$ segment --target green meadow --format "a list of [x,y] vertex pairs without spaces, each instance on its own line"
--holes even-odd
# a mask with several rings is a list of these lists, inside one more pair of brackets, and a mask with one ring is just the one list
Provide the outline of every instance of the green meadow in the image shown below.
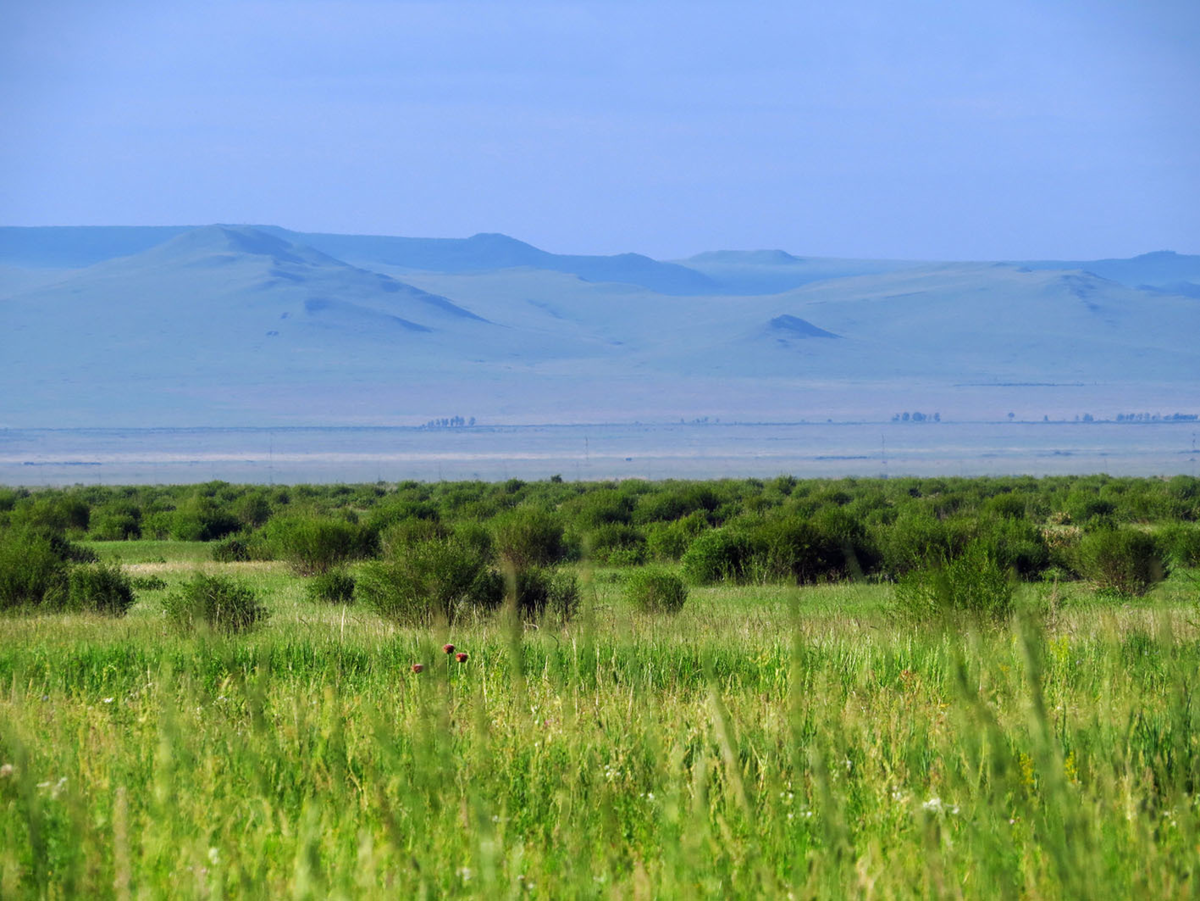
[[[1200,744],[1195,683],[1200,657],[1200,574],[1170,553],[1150,583],[1135,591],[1105,590],[1052,556],[1040,571],[987,590],[1003,594],[1004,606],[904,605],[922,584],[978,595],[991,557],[963,577],[952,561],[972,559],[970,548],[908,576],[872,570],[837,578],[770,578],[764,568],[704,580],[689,557],[657,559],[659,572],[686,575],[686,603],[674,613],[637,604],[629,587],[646,563],[563,552],[554,566],[578,588],[569,617],[523,613],[511,574],[504,600],[411,620],[357,595],[347,604],[315,598],[293,559],[214,561],[215,540],[93,540],[77,529],[74,554],[119,562],[137,597],[123,616],[102,615],[68,603],[15,605],[0,616],[0,898],[1038,898],[1190,898],[1198,894]],[[199,572],[228,577],[256,597],[264,615],[240,632],[181,622],[167,613]],[[419,545],[407,525],[376,549],[338,564],[360,585]],[[1140,522],[1113,505],[1095,534],[1157,534],[1189,520]],[[8,530],[16,536],[24,507],[47,501],[36,493],[11,505]],[[501,555],[515,556],[501,519],[494,531]],[[1041,517],[1049,530],[1068,528],[1052,508]],[[734,513],[713,532],[750,522]],[[863,533],[879,548],[885,531]]]

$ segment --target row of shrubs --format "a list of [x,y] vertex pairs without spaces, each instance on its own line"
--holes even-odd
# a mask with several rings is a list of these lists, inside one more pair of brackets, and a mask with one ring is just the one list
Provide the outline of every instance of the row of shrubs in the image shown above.
[[[388,570],[379,570],[359,581],[336,569],[309,581],[309,599],[338,603],[352,603],[358,589],[367,603],[385,617],[400,623],[421,625],[483,614],[496,610],[504,596],[504,584],[486,569],[474,572],[458,558],[420,555],[409,559],[406,565]],[[252,589],[230,577],[196,574],[162,602],[168,619],[185,630],[201,625],[211,630],[226,633],[243,632],[267,618],[269,612]],[[521,616],[564,621],[573,615],[579,602],[579,584],[573,574],[534,568],[515,573],[508,590]],[[648,613],[677,613],[687,600],[687,587],[680,577],[663,569],[645,568],[632,573],[627,581],[625,595],[635,608]],[[428,561],[436,561],[431,569],[424,568]]]
[[406,518],[487,522],[519,507],[530,506],[555,513],[563,522],[568,553],[587,554],[597,562],[641,563],[651,559],[678,559],[698,531],[754,516],[812,517],[824,510],[838,509],[870,532],[907,516],[1023,520],[1042,526],[1168,525],[1200,522],[1200,479],[1181,475],[1170,479],[1117,478],[1100,475],[1055,477],[799,480],[792,477],[694,482],[567,483],[562,480],[341,485],[252,486],[214,482],[196,486],[80,486],[69,489],[0,489],[0,526],[45,527],[77,539],[122,540],[135,538],[213,541],[260,530],[274,519],[312,514],[366,524],[375,534]]

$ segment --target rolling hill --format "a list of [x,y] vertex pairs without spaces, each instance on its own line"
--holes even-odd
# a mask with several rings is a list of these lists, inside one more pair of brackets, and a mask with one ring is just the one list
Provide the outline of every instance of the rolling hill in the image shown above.
[[1200,301],[1171,287],[1197,277],[1191,258],[1171,254],[1087,263],[928,263],[805,259],[779,251],[710,253],[674,264],[633,255],[591,257],[555,255],[503,236],[483,235],[461,240],[305,235],[272,227],[207,226],[153,229],[0,229],[0,426],[419,422],[455,412],[500,421],[574,421],[715,415],[747,417],[880,416],[917,404],[937,404],[942,411],[999,411],[1035,401],[1051,413],[1198,406]]

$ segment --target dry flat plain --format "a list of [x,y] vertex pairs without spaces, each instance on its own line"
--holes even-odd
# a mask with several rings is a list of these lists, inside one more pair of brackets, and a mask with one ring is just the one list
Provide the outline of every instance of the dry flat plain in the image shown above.
[[[433,627],[394,626],[361,606],[309,602],[302,581],[279,562],[215,564],[205,543],[143,541],[91,544],[134,576],[162,578],[122,619],[60,614],[0,618],[0,898],[36,897],[927,898],[1194,898],[1200,861],[1196,673],[1200,658],[1197,574],[1181,568],[1137,602],[1097,597],[1086,584],[1049,581],[1019,587],[1016,614],[999,622],[961,621],[907,625],[889,613],[894,589],[886,584],[696,586],[677,615],[638,613],[624,599],[625,570],[577,566],[583,588],[580,612],[569,624],[523,623],[504,613]],[[196,570],[231,574],[257,591],[270,613],[265,623],[242,635],[182,634],[163,618],[163,599]],[[442,650],[447,641],[468,657],[460,663]]]

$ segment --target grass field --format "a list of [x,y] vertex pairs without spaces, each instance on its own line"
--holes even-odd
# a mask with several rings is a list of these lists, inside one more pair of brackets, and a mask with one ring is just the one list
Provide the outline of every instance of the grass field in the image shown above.
[[[169,588],[146,592],[123,620],[63,614],[0,618],[0,898],[44,897],[923,898],[1184,898],[1200,893],[1199,739],[1194,688],[1200,652],[1196,574],[1180,570],[1136,605],[1096,599],[1083,584],[1022,586],[1018,616],[1002,626],[904,625],[889,618],[886,584],[695,588],[680,615],[647,616],[624,605],[619,570],[583,571],[585,609],[569,626],[534,628],[501,615],[439,629],[398,628],[359,607],[320,606],[305,600],[302,582],[281,563],[213,564],[199,542],[112,543],[94,546],[136,575],[158,574]],[[261,592],[272,612],[267,624],[241,637],[180,636],[162,618],[161,598],[197,567],[236,574]],[[458,664],[440,649],[448,641],[470,656]]]

